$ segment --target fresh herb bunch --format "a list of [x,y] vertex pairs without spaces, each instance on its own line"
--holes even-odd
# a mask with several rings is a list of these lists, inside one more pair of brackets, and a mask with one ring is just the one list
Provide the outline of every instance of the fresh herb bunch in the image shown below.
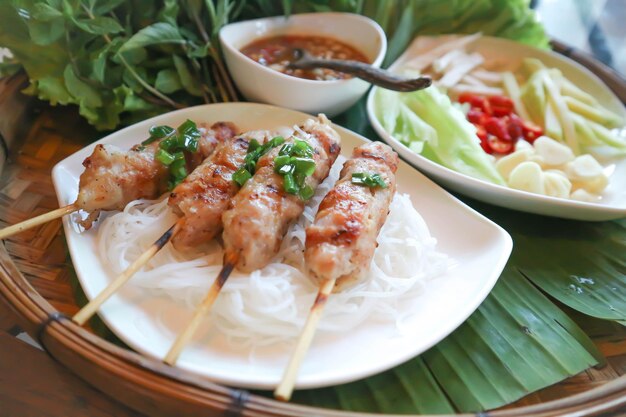
[[9,48],[15,57],[0,64],[0,75],[6,75],[24,68],[31,83],[25,91],[53,104],[77,104],[81,115],[99,130],[110,130],[121,124],[129,124],[173,109],[204,103],[234,101],[238,97],[221,56],[217,35],[222,26],[233,21],[275,15],[316,11],[338,11],[364,14],[379,22],[390,39],[386,63],[396,58],[416,34],[461,33],[479,32],[511,38],[538,46],[547,46],[547,38],[528,7],[528,0],[300,0],[70,0],[0,0],[0,16],[4,17],[0,30],[0,46]]

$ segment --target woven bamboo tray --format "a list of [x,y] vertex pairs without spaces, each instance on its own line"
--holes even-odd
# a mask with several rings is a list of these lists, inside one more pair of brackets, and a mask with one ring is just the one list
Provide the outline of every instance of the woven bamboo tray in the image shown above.
[[[57,220],[13,237],[0,246],[0,298],[15,311],[24,330],[41,343],[52,357],[104,393],[149,416],[210,416],[215,415],[240,416],[355,416],[360,414],[281,403],[240,390],[225,387],[119,347],[66,319],[78,310],[71,282],[72,270],[61,229],[61,222]],[[0,183],[0,228],[48,211],[58,206],[51,182],[50,170],[57,162],[89,143],[96,135],[79,117],[75,108],[53,108],[27,100],[18,94],[26,78],[20,76],[0,81],[0,130],[3,134],[0,155],[6,148],[11,148],[10,159],[2,171]],[[593,339],[607,359],[608,365],[601,369],[590,369],[553,386],[534,393],[509,406],[480,415],[498,417],[575,415],[580,416],[595,415],[618,416],[626,409],[626,327],[617,332],[602,321],[581,317],[578,322]],[[588,59],[594,71],[625,100],[626,85],[616,74]],[[557,44],[554,48],[570,55],[574,53]],[[571,55],[581,62],[589,58]]]

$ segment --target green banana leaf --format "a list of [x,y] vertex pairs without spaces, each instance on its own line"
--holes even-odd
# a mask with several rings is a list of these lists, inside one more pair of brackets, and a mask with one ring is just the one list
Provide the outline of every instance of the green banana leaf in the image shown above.
[[538,287],[548,294],[564,304],[587,315],[603,319],[626,321],[626,221],[600,222],[582,222],[551,218],[503,210],[498,210],[488,205],[472,202],[473,206],[505,228],[513,237],[516,246],[510,262]]

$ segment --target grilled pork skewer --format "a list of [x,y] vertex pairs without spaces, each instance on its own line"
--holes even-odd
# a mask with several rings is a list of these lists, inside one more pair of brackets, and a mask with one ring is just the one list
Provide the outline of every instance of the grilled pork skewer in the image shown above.
[[[305,202],[301,197],[285,191],[285,182],[284,177],[275,172],[277,158],[283,149],[277,147],[259,159],[254,176],[246,182],[222,217],[224,229],[223,236],[225,250],[224,265],[205,298],[194,314],[191,321],[179,336],[163,361],[171,365],[175,363],[182,350],[191,338],[213,304],[228,277],[234,268],[244,272],[249,272],[263,267],[268,264],[278,251],[282,240],[289,227],[304,211]],[[312,191],[326,178],[340,151],[340,139],[338,133],[333,130],[325,116],[320,115],[317,120],[308,119],[301,128],[304,137],[300,137],[312,148],[312,158],[315,162],[315,171],[304,180],[307,187]],[[293,145],[296,140],[292,137],[285,142],[286,146]]]
[[[78,210],[83,210],[89,213],[87,218],[80,222],[85,229],[89,229],[102,210],[121,210],[131,201],[142,198],[154,199],[167,190],[168,168],[154,158],[159,148],[160,139],[146,145],[137,145],[127,152],[112,145],[97,144],[92,154],[82,162],[86,170],[80,175],[78,196],[75,202],[53,211],[0,230],[0,239],[4,239],[12,235],[55,219]],[[188,168],[193,169],[212,153],[218,144],[232,137],[237,133],[237,129],[232,123],[219,122],[201,129],[201,136],[198,142],[198,151],[187,158]]]
[[214,152],[176,187],[170,195],[168,204],[181,218],[120,275],[113,280],[101,293],[87,304],[72,319],[81,325],[90,318],[105,301],[123,285],[157,253],[171,239],[177,248],[186,248],[199,245],[212,240],[222,227],[221,215],[226,209],[231,199],[240,188],[232,179],[233,173],[243,164],[251,139],[260,139],[263,143],[267,132],[251,132],[228,140],[218,145]]
[[321,203],[314,223],[306,229],[305,260],[311,274],[320,284],[320,289],[283,377],[274,394],[277,399],[287,401],[291,396],[299,367],[312,341],[315,331],[328,297],[333,290],[337,291],[359,281],[369,269],[376,246],[376,239],[386,219],[395,190],[395,174],[398,162],[398,156],[390,147],[379,142],[373,142],[355,148],[351,159],[344,164],[340,178],[334,187],[325,197]]

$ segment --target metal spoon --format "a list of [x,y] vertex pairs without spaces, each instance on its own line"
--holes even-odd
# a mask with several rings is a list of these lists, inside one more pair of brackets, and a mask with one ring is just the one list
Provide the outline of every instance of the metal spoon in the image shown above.
[[315,57],[304,50],[299,48],[294,48],[291,53],[295,60],[289,63],[288,67],[292,69],[303,69],[326,68],[353,75],[375,85],[391,90],[403,92],[410,92],[426,88],[430,86],[432,82],[431,77],[421,77],[414,79],[409,79],[394,75],[388,71],[374,67],[363,62],[348,60],[320,59]]

